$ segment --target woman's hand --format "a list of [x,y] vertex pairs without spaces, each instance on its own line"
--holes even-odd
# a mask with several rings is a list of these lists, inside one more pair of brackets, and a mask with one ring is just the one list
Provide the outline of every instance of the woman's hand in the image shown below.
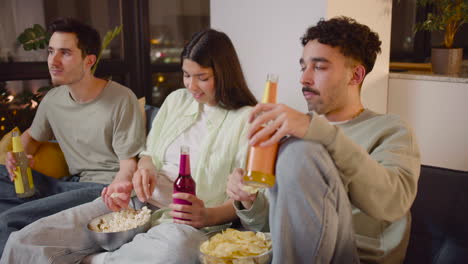
[[156,181],[156,176],[157,174],[154,168],[140,168],[134,173],[132,182],[136,193],[138,198],[141,202],[145,202],[151,198],[155,187]]
[[108,208],[113,211],[119,211],[120,209],[127,208],[130,200],[132,188],[132,183],[128,180],[121,180],[116,178],[109,186],[104,188],[101,194],[102,199]]
[[[211,220],[208,213],[208,209],[204,207],[204,202],[195,196],[191,194],[185,193],[176,193],[171,197],[178,199],[182,199],[192,203],[192,205],[188,205],[178,204],[171,203],[169,207],[173,210],[169,214],[174,218],[173,223],[186,224],[198,228],[206,227],[211,225],[209,220]],[[181,219],[174,219],[179,218]]]
[[244,170],[240,168],[237,168],[229,175],[228,180],[226,192],[231,199],[236,200],[241,202],[245,209],[250,209],[252,205],[256,198],[257,193],[251,194],[244,190],[244,181],[243,183]]

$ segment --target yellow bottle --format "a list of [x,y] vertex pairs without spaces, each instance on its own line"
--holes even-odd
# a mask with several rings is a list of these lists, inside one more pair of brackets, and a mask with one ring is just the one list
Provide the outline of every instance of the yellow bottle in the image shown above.
[[32,197],[35,193],[35,189],[33,181],[31,169],[28,165],[29,161],[24,151],[23,146],[21,142],[20,132],[18,128],[15,128],[12,133],[13,152],[16,162],[15,176],[14,180],[15,190],[18,197],[23,198]]
[[[275,165],[278,148],[278,143],[272,145],[267,147],[260,147],[259,144],[264,141],[268,140],[271,137],[269,136],[260,141],[256,146],[249,146],[248,154],[247,157],[246,174],[243,179],[245,185],[256,188],[269,188],[274,186],[275,182]],[[277,97],[277,91],[278,75],[274,74],[268,74],[264,94],[262,99],[262,103],[276,103]]]

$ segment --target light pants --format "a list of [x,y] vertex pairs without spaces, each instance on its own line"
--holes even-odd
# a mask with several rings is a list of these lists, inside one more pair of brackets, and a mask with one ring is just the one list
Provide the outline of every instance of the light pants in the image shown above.
[[359,263],[352,223],[351,205],[340,178],[338,171],[329,154],[323,146],[314,142],[290,138],[281,145],[276,167],[276,185],[269,190],[270,200],[270,206],[269,221],[273,244],[273,264],[279,264],[292,263],[296,264],[307,263]]
[[[79,263],[88,255],[100,252],[103,250],[89,238],[85,230],[86,224],[95,217],[110,212],[100,198],[95,201],[72,208],[39,220],[10,235],[0,262],[1,264],[52,263],[62,264]],[[198,247],[203,238],[203,232],[190,226],[170,223],[166,223],[151,228],[147,233],[139,234],[131,241],[115,251],[107,253],[103,263],[197,263]]]

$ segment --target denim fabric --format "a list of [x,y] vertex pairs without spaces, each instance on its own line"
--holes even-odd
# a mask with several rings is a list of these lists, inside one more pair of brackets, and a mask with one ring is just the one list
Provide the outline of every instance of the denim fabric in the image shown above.
[[269,190],[270,200],[270,228],[273,246],[273,264],[290,263],[360,263],[355,242],[352,220],[351,205],[340,178],[339,173],[325,148],[319,143],[291,138],[281,145],[276,167],[276,185]]
[[8,173],[4,165],[0,165],[0,255],[1,255],[10,234],[41,218],[78,205],[89,202],[100,196],[102,189],[105,185],[101,184],[87,182],[83,183],[72,181],[78,177],[70,177],[68,181],[63,181],[43,175],[33,170],[33,177],[36,190],[36,194],[29,198],[20,198],[16,197],[13,183],[9,180]]
[[32,197],[26,198],[18,198],[15,193],[14,184],[9,178],[7,169],[4,165],[0,165],[0,213],[4,212],[9,209],[18,205],[56,194],[68,191],[89,187],[99,186],[103,186],[105,185],[88,182],[76,182],[76,176],[68,177],[66,181],[47,176],[33,170],[32,172],[36,193]]
[[7,241],[9,236],[12,232],[20,230],[29,224],[36,221],[41,218],[54,214],[72,207],[95,200],[100,194],[104,186],[100,184],[95,184],[97,186],[68,191],[33,201],[27,202],[12,208],[0,214],[0,256],[2,255],[4,247]]

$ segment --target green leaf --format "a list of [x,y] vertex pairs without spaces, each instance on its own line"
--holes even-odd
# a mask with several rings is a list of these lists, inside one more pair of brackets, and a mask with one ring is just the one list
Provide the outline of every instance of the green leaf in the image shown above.
[[24,50],[28,51],[34,49],[34,45],[30,43],[27,43],[23,45]]
[[50,38],[49,34],[48,34],[42,26],[38,24],[34,24],[31,28],[27,28],[19,35],[17,39],[20,44],[23,45],[23,49],[25,50],[40,49],[44,49],[47,45]]
[[100,52],[99,53],[98,57],[95,64],[93,66],[92,71],[91,69],[93,75],[94,74],[100,61],[102,54],[103,50],[105,50],[110,43],[117,35],[121,33],[122,27],[124,25],[121,25],[116,27],[112,30],[107,31],[103,39]]

